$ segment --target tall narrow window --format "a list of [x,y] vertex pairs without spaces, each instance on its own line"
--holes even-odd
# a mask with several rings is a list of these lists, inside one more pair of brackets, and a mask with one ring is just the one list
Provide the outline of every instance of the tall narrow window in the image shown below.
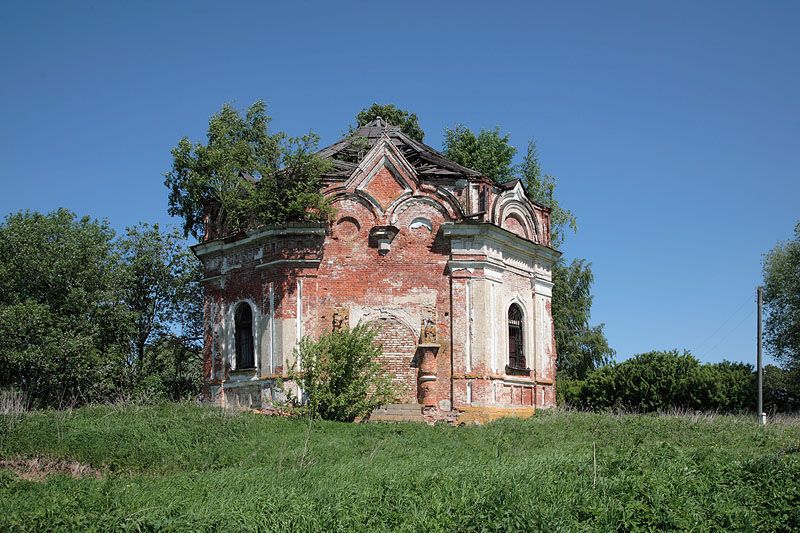
[[509,309],[508,316],[509,367],[513,370],[523,370],[527,368],[524,352],[523,317],[522,309],[516,304],[512,304]]
[[237,308],[235,314],[235,334],[236,370],[254,368],[254,362],[253,323],[253,318],[251,306],[247,303],[242,302]]

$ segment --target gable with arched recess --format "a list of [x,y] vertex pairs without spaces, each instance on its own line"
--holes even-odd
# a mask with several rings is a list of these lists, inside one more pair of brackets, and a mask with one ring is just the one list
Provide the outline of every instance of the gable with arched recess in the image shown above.
[[522,185],[518,182],[515,187],[496,196],[491,210],[491,222],[496,225],[512,232],[521,237],[536,243],[542,243],[542,233],[540,223],[533,208],[524,191]]

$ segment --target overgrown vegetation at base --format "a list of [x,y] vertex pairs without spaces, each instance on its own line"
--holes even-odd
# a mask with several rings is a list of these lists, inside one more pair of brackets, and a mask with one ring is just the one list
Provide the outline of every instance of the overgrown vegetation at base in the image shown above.
[[530,420],[506,420],[480,427],[364,424],[346,424],[231,413],[209,407],[166,405],[157,407],[91,407],[68,412],[35,412],[14,421],[2,417],[0,460],[41,457],[40,464],[71,464],[100,473],[81,477],[56,473],[41,481],[24,481],[9,470],[0,470],[0,530],[164,530],[181,531],[242,530],[289,531],[365,530],[446,531],[531,530],[797,530],[800,526],[800,427],[787,425],[756,426],[750,417],[620,416],[572,412],[540,412]]
[[301,407],[311,415],[322,419],[350,422],[359,417],[365,417],[379,406],[394,401],[397,395],[390,376],[378,361],[382,348],[375,343],[376,331],[367,325],[360,324],[354,328],[335,331],[322,336],[316,341],[306,337],[300,343],[295,352],[296,360],[302,361],[302,372],[293,368],[289,374],[289,378],[297,381],[308,398],[307,404]]

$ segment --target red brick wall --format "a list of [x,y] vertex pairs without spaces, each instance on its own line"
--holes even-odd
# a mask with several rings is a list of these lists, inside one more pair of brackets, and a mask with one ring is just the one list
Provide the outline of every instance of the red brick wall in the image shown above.
[[417,369],[413,362],[416,349],[417,339],[415,333],[397,319],[387,318],[381,318],[368,323],[377,329],[376,343],[382,347],[382,354],[379,361],[388,372],[399,394],[399,402],[404,403],[415,403],[417,399]]
[[[351,316],[356,319],[355,308],[372,309],[371,319],[376,315],[382,315],[381,320],[396,314],[401,310],[413,323],[390,327],[391,334],[401,336],[401,343],[417,342],[417,335],[422,317],[430,316],[435,319],[441,346],[437,355],[439,378],[436,385],[437,399],[450,399],[450,302],[449,277],[446,268],[449,252],[447,244],[440,235],[439,229],[446,216],[437,207],[413,199],[408,209],[401,209],[394,224],[399,230],[387,254],[381,255],[376,247],[369,242],[369,232],[376,223],[376,217],[364,204],[353,199],[343,199],[336,202],[337,218],[330,236],[326,238],[321,265],[317,271],[315,300],[316,322],[308,333],[316,335],[330,330],[334,308],[341,307],[351,309]],[[416,369],[409,370],[410,358],[408,363],[397,360],[392,363],[403,367],[401,381],[410,387],[408,401],[416,401]],[[411,222],[422,216],[431,222],[432,232],[423,227],[410,229]],[[349,225],[347,233],[339,230],[343,219]],[[404,347],[404,359],[413,354],[413,348],[407,352]],[[387,332],[381,339],[385,342],[390,340]]]

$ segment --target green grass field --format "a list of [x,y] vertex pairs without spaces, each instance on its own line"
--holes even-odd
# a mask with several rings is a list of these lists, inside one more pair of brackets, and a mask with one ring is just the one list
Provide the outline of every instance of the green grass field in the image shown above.
[[44,465],[70,460],[93,468],[79,477],[59,472],[36,480],[22,479],[13,467],[0,469],[0,530],[261,530],[265,531],[392,530],[418,531],[525,530],[796,530],[800,529],[800,428],[784,423],[758,429],[750,418],[720,417],[619,416],[555,411],[539,413],[530,420],[506,420],[479,427],[332,423],[270,417],[188,405],[166,405],[154,407],[93,407],[64,412],[37,412],[0,419],[0,459],[7,461],[36,458]]

